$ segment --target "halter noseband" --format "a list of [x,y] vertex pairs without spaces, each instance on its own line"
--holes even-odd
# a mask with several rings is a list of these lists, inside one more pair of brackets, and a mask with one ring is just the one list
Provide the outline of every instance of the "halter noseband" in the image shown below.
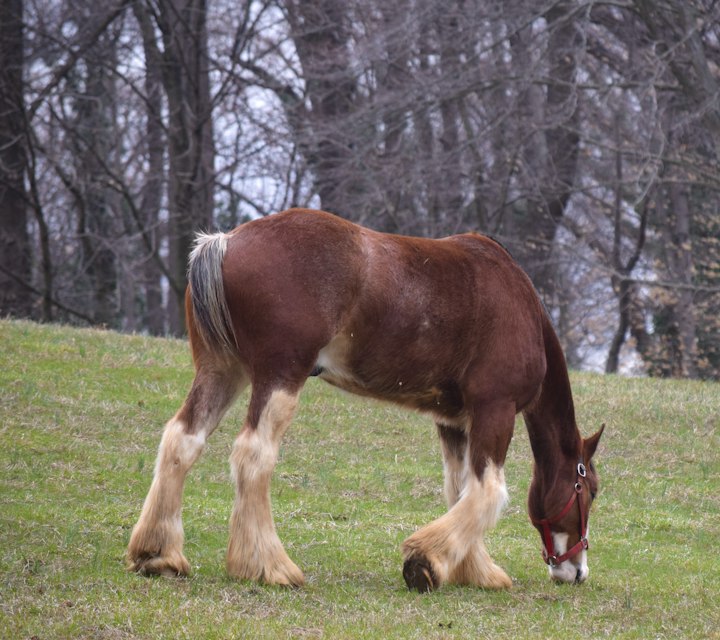
[[585,465],[581,462],[577,466],[577,477],[573,493],[563,509],[555,516],[551,518],[538,519],[530,518],[533,524],[541,527],[544,547],[542,551],[542,555],[545,562],[552,567],[558,566],[581,551],[589,549],[589,543],[587,537],[587,521],[581,505],[579,503],[580,521],[580,539],[574,546],[561,555],[556,554],[550,525],[554,524],[562,520],[569,512],[575,502],[583,491],[583,485],[579,479],[585,478],[587,474]]

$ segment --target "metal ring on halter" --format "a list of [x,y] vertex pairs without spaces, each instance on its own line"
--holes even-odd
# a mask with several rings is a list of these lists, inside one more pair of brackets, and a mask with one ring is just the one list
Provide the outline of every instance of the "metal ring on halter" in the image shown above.
[[578,463],[577,470],[578,475],[582,477],[586,477],[586,468],[584,464],[582,463]]

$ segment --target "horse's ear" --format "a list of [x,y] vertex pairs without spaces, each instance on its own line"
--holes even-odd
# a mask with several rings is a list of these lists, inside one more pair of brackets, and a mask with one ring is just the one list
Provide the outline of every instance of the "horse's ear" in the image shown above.
[[605,428],[605,424],[603,423],[598,431],[593,435],[583,441],[583,455],[586,465],[591,459],[595,453],[601,436]]

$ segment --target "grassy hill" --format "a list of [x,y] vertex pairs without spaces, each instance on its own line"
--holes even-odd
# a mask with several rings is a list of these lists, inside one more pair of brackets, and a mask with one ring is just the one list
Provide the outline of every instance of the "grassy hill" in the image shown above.
[[188,478],[184,503],[185,549],[194,571],[189,579],[146,579],[124,571],[123,553],[149,484],[162,426],[178,408],[193,376],[185,342],[0,320],[0,637],[9,638],[532,638],[720,638],[720,384],[572,375],[579,424],[587,436],[605,421],[608,426],[596,459],[602,486],[591,522],[590,579],[582,587],[551,584],[539,553],[540,540],[527,518],[525,499],[531,473],[531,454],[525,430],[519,420],[506,469],[511,502],[487,543],[491,553],[516,581],[512,591],[498,593],[450,586],[424,596],[408,592],[402,579],[399,545],[412,531],[444,512],[439,448],[429,418],[342,394],[314,379],[307,383],[299,413],[284,442],[273,484],[273,504],[279,535],[309,581],[302,591],[266,587],[228,579],[223,566],[232,496],[228,460],[232,441],[242,425],[246,396],[226,417]]

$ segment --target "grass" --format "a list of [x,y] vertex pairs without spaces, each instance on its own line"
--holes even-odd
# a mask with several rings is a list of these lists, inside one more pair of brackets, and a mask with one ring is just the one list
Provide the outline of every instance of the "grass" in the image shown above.
[[582,587],[551,584],[539,553],[539,537],[528,521],[524,503],[531,472],[531,454],[524,427],[519,423],[505,470],[512,501],[487,541],[490,552],[515,580],[514,589],[500,593],[451,586],[425,596],[408,592],[402,579],[399,545],[412,531],[444,512],[440,452],[429,420],[402,410],[345,395],[313,379],[307,383],[299,413],[284,442],[272,492],[277,527],[289,553],[304,571],[309,583],[301,591],[262,586],[228,579],[223,566],[232,494],[227,461],[232,441],[242,425],[245,396],[226,418],[188,478],[184,504],[186,553],[194,569],[189,579],[146,579],[124,571],[123,553],[149,484],[162,425],[178,408],[193,376],[187,346],[184,342],[0,320],[0,637],[7,638],[562,638],[720,638],[720,441],[720,384],[572,374],[580,427],[587,436],[605,421],[608,426],[596,460],[602,485],[591,523],[590,579]]

